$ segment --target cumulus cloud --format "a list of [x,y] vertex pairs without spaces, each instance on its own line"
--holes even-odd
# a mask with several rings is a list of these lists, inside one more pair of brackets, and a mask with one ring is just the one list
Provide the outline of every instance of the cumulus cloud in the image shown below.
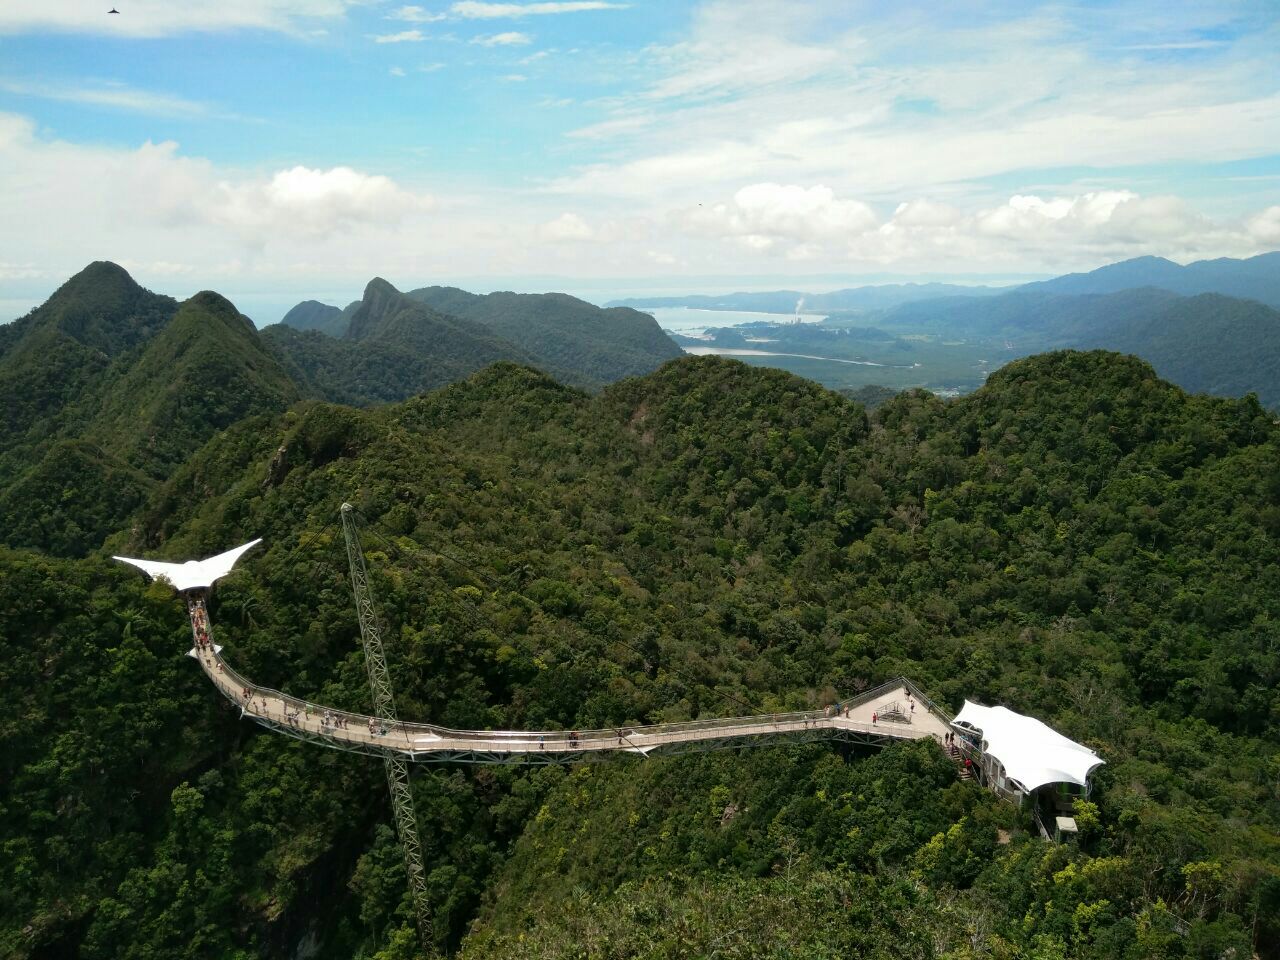
[[595,235],[593,229],[580,217],[574,213],[565,212],[556,218],[541,225],[539,232],[544,238],[555,241],[583,241],[592,239]]
[[1013,195],[1002,203],[964,208],[924,196],[899,203],[883,218],[868,202],[840,196],[828,187],[765,182],[742,187],[727,201],[687,208],[671,221],[686,235],[720,240],[757,255],[796,261],[822,261],[833,264],[863,262],[953,268],[985,263],[1102,261],[1151,253],[1188,259],[1204,256],[1254,254],[1267,242],[1280,242],[1280,207],[1271,207],[1242,222],[1217,222],[1192,209],[1183,199],[1172,196],[1142,196],[1130,190],[1091,191],[1067,196]]
[[471,43],[487,47],[519,45],[526,45],[532,42],[532,38],[523,33],[511,31],[490,35],[472,38]]
[[1247,227],[1250,234],[1262,243],[1274,244],[1280,247],[1280,205],[1275,205],[1267,208],[1248,220]]
[[320,236],[360,224],[393,225],[409,211],[431,208],[432,199],[404,191],[386,176],[365,174],[345,166],[322,170],[297,166],[276,173],[264,181],[220,182],[212,194],[200,203],[197,209],[214,223],[231,227],[251,237],[260,237],[269,230]]
[[348,236],[354,231],[387,231],[390,236],[406,218],[427,216],[435,201],[428,195],[406,189],[387,177],[341,166],[325,169],[297,166],[262,175],[217,168],[207,160],[184,156],[175,142],[147,142],[134,149],[86,147],[38,138],[33,124],[23,118],[0,114],[0,166],[7,182],[23,183],[23,191],[0,194],[0,219],[11,224],[30,219],[35,212],[51,229],[0,239],[0,259],[16,259],[19,249],[26,248],[23,257],[54,265],[109,256],[149,262],[171,261],[174,248],[187,250],[198,259],[228,260],[256,251]]
[[783,242],[792,241],[794,250],[808,242],[847,238],[861,233],[877,225],[876,215],[868,205],[857,200],[839,199],[830,188],[821,185],[810,187],[772,183],[759,183],[738,190],[730,202],[698,207],[688,211],[686,222],[696,231],[730,237],[755,250],[768,250]]

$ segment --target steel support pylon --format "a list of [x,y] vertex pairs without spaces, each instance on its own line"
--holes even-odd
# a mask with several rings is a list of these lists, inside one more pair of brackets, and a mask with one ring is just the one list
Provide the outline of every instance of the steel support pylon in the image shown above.
[[[348,502],[340,508],[352,584],[369,679],[375,716],[393,721],[397,719],[393,691],[387,667],[353,508]],[[424,949],[431,950],[431,920],[423,859],[414,803],[410,789],[407,759],[403,755],[387,753],[384,761],[397,831],[404,853],[411,894]]]

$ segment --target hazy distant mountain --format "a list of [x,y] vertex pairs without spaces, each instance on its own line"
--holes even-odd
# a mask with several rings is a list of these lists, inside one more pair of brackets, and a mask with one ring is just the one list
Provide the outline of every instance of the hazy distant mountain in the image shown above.
[[296,305],[282,318],[281,323],[299,330],[316,330],[332,336],[339,337],[345,333],[348,325],[349,316],[343,309],[313,300],[307,300]]
[[1015,289],[1031,292],[1066,294],[1105,294],[1133,288],[1155,287],[1184,295],[1212,293],[1257,300],[1280,309],[1280,251],[1244,259],[1223,258],[1196,262],[1183,266],[1159,257],[1141,257],[1110,264],[1088,273],[1075,273],[1013,287],[968,286],[940,283],[870,285],[817,294],[793,290],[670,297],[642,297],[611,301],[607,306],[656,307],[685,307],[699,309],[792,314],[796,312],[823,313],[883,310],[910,303],[940,298],[1001,296]]
[[456,288],[427,287],[404,294],[380,278],[370,282],[362,298],[341,311],[311,300],[298,305],[278,324],[264,329],[262,336],[306,393],[332,401],[360,405],[398,400],[459,379],[492,362],[503,360],[534,366],[571,385],[589,388],[650,371],[682,353],[651,317],[630,309],[603,309],[562,293],[527,295],[502,292],[479,296]]
[[380,277],[369,282],[363,296],[350,313],[348,330],[340,339],[314,331],[298,331],[281,323],[262,330],[265,342],[308,394],[331,401],[363,405],[397,400],[459,380],[491,363],[505,360],[534,365],[537,358],[477,323],[439,313],[409,298]]
[[990,296],[1004,292],[1004,288],[933,283],[908,283],[864,286],[817,294],[791,290],[699,296],[629,298],[608,302],[607,307],[683,307],[700,309],[789,314],[877,310],[885,309],[904,303],[947,296],[968,297]]
[[683,354],[650,316],[624,307],[604,309],[563,293],[531,294],[496,292],[483,296],[450,287],[433,286],[411,291],[406,295],[443,313],[479,323],[540,359],[540,363],[603,383],[650,372],[665,361]]
[[978,302],[968,298],[947,298],[903,305],[878,315],[875,322],[898,333],[931,333],[955,338],[1005,340],[1018,356],[1061,347],[1100,348],[1135,354],[1151,363],[1159,373],[1189,390],[1233,396],[1255,391],[1266,406],[1280,407],[1280,312],[1258,301],[1211,294],[1184,297],[1166,290],[1148,287],[1105,294],[1052,294],[1039,285]]
[[1273,409],[1280,409],[1280,312],[1256,301],[1211,294],[1200,295],[1173,299],[1147,317],[1125,316],[1106,328],[1079,336],[1074,345],[1085,347],[1097,346],[1143,357],[1163,376],[1190,391],[1237,397],[1253,391],[1263,404]]
[[1026,284],[1020,289],[1027,291],[1074,294],[1095,293],[1111,293],[1134,287],[1156,287],[1185,295],[1217,293],[1239,298],[1254,299],[1280,309],[1280,251],[1243,259],[1224,258],[1194,262],[1185,266],[1157,257],[1140,257],[1108,265],[1087,273],[1073,273],[1049,280]]
[[[1178,298],[1177,294],[1154,288],[1144,288],[1109,294],[1068,295],[1020,288],[1003,295],[978,301],[971,298],[943,298],[902,305],[877,315],[874,322],[894,332],[933,333],[968,338],[1028,339],[1037,346],[1059,346],[1117,325],[1144,320]],[[862,316],[851,322],[866,322]]]

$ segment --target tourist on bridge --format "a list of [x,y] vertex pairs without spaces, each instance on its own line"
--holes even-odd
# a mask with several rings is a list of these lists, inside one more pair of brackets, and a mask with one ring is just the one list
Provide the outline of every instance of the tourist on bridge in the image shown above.
[[873,725],[876,725],[878,720],[878,716],[877,712],[873,711],[872,717],[872,721]]

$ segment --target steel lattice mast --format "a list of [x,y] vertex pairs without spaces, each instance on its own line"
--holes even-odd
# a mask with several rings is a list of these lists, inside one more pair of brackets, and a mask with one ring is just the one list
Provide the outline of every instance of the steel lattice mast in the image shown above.
[[[353,507],[345,502],[341,508],[343,529],[375,715],[390,720],[398,719],[394,704],[394,696],[375,612]],[[398,834],[404,853],[411,895],[424,948],[431,950],[431,920],[425,873],[414,804],[410,788],[407,761],[403,754],[389,752],[383,757]]]

